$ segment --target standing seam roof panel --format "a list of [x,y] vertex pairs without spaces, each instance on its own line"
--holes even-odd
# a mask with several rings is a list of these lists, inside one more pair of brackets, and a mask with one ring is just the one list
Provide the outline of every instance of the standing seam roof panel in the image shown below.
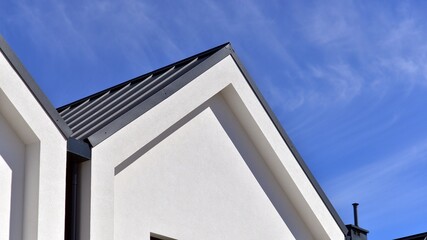
[[206,59],[210,55],[206,54],[199,56],[195,56],[162,69],[153,73],[144,75],[127,82],[128,83],[118,85],[100,93],[94,95],[82,101],[59,108],[58,111],[73,132],[71,137],[81,140],[84,140],[92,134],[135,106],[144,101],[154,94],[162,89],[183,74]]

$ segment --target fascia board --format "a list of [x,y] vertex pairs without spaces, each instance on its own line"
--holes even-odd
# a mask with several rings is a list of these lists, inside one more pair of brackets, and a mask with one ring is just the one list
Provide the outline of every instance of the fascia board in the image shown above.
[[22,63],[6,42],[4,38],[0,34],[0,50],[3,55],[21,79],[25,84],[49,117],[54,123],[57,128],[66,139],[71,135],[72,131],[61,117],[46,96],[39,87],[29,73],[25,68]]
[[115,120],[88,137],[88,140],[92,146],[96,146],[110,136],[149,110],[161,102],[193,80],[209,69],[214,65],[219,62],[226,57],[232,53],[231,47],[228,43],[227,45],[209,57],[189,71],[184,74],[148,99],[133,108]]
[[249,74],[234,51],[232,50],[231,55],[251,88],[260,102],[266,112],[288,147],[302,169],[313,186],[327,208],[342,231],[345,236],[348,230],[340,217],[318,182],[299,153],[292,141],[289,137],[287,133],[281,125],[278,119],[259,90]]
[[80,140],[75,139],[70,137],[67,141],[67,152],[75,155],[79,157],[83,161],[90,160],[91,158],[91,146],[87,143]]

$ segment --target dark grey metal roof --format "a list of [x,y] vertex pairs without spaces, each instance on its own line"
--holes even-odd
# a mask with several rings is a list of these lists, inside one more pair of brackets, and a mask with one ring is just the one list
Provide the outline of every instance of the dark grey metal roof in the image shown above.
[[227,43],[201,53],[123,83],[64,106],[59,108],[58,111],[73,131],[71,136],[79,140],[83,140],[95,146],[129,123],[137,118],[172,94],[177,91],[227,56],[232,56],[250,86],[261,103],[284,140],[290,149],[294,156],[343,232],[346,236],[347,229],[334,208],[307,166],[278,120],[235,53],[230,44]]
[[14,69],[39,103],[47,114],[55,124],[65,138],[68,138],[71,134],[71,130],[68,126],[60,116],[54,107],[38,86],[29,73],[25,68],[19,59],[9,46],[3,37],[0,34],[0,51],[5,57],[9,63]]
[[[73,132],[71,136],[79,140],[84,140],[89,139],[90,144],[95,145],[113,133],[115,131],[108,130],[110,134],[102,133],[102,140],[95,141],[89,138],[116,120],[128,114],[129,111],[142,103],[146,106],[150,104],[153,97],[159,94],[164,96],[163,100],[167,95],[164,91],[167,86],[181,78],[186,73],[199,65],[209,57],[229,44],[225,44],[212,49],[146,74],[115,86],[72,103],[59,108],[58,111]],[[122,127],[131,121],[125,121],[125,124],[121,124]],[[134,120],[133,118],[128,120]]]
[[423,240],[427,239],[427,232],[423,233],[418,234],[405,237],[394,239],[397,240]]

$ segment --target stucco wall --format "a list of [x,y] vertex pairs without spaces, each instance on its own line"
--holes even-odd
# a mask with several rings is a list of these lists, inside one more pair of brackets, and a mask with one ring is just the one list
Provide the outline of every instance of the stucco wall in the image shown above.
[[27,240],[34,239],[64,239],[65,197],[66,140],[46,113],[43,108],[4,56],[0,53],[0,113],[1,117],[0,152],[0,172],[1,178],[0,188],[1,192],[0,203],[0,239],[23,239]]
[[[126,167],[114,177],[114,201],[115,239],[149,239],[150,232],[157,233],[179,239],[249,239],[295,239],[294,234],[298,234],[298,239],[312,239],[304,224],[294,225],[291,233],[286,221],[297,221],[298,216],[294,214],[281,217],[260,183],[262,181],[269,181],[263,161],[220,97],[210,100],[204,111],[192,113],[192,118],[174,127],[171,132],[139,157],[128,162]],[[289,213],[295,213],[288,200],[282,203]],[[256,167],[257,176],[251,171]],[[263,187],[274,187],[274,183],[269,185]]]
[[22,239],[23,225],[24,194],[25,172],[25,145],[10,127],[4,118],[0,113],[0,239]]
[[0,110],[0,187],[1,191],[0,202],[0,239],[34,239],[34,234],[37,233],[38,220],[37,216],[38,210],[38,193],[40,145],[39,141],[35,141],[25,143],[18,135],[7,120],[3,116]]

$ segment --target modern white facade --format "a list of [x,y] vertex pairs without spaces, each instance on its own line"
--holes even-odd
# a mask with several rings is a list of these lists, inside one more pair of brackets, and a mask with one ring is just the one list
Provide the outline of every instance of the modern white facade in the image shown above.
[[[5,53],[0,60],[1,115],[0,120],[0,187],[8,194],[0,196],[0,239],[80,239],[85,240],[150,239],[150,235],[162,239],[209,240],[224,239],[340,239],[345,240],[346,229],[331,205],[254,85],[229,44],[225,44],[89,97],[52,111],[38,100],[38,95],[33,93]],[[19,84],[22,92],[11,91]]]
[[[2,39],[0,39],[1,48],[0,63],[0,239],[63,239],[64,231],[65,207],[65,181],[67,142],[68,132],[57,127],[55,121],[49,113],[56,110],[50,105],[40,103],[46,99],[36,97],[36,93],[31,91],[40,91],[35,84],[31,90],[28,85],[34,83]],[[27,82],[23,81],[21,77],[26,77]]]

